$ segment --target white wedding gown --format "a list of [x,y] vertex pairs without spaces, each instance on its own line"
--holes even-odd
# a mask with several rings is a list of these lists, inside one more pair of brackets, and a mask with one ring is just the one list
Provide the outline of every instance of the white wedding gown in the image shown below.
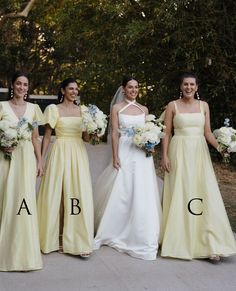
[[112,161],[102,174],[98,179],[94,187],[95,225],[96,235],[94,241],[94,249],[99,249],[101,245],[107,245],[114,248],[120,252],[124,252],[134,257],[146,260],[155,260],[157,255],[161,219],[160,190],[158,187],[157,178],[152,157],[146,157],[145,152],[134,145],[128,130],[131,126],[143,125],[145,121],[145,114],[135,115],[128,115],[120,113],[128,106],[124,106],[119,113],[119,125],[122,131],[119,141],[119,156],[121,164],[121,168],[117,170],[113,168]]

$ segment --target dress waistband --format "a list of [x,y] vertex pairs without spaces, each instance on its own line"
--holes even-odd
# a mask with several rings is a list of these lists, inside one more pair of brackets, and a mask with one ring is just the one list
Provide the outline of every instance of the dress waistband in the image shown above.
[[204,134],[204,133],[203,129],[202,129],[198,127],[187,127],[189,128],[175,129],[174,131],[174,135],[177,136],[203,136]]
[[78,140],[82,140],[82,137],[80,136],[56,136],[56,139],[69,139]]

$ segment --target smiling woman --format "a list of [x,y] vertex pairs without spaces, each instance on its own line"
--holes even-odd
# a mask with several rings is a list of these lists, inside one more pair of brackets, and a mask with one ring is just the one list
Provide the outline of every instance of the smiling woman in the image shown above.
[[45,111],[45,121],[46,125],[45,132],[43,139],[42,154],[44,158],[49,145],[52,129],[55,129],[56,140],[52,147],[47,159],[45,173],[40,184],[38,196],[38,207],[40,238],[41,250],[45,253],[59,250],[68,253],[85,257],[89,256],[92,252],[93,230],[93,209],[92,190],[88,160],[86,149],[83,140],[88,140],[88,135],[83,130],[81,107],[75,104],[78,96],[78,85],[76,79],[69,78],[64,80],[61,84],[58,98],[60,103],[57,105],[52,104],[47,107]]
[[[166,110],[165,119],[165,136],[163,140],[162,166],[165,171],[163,202],[162,248],[161,255],[165,257],[173,257],[182,259],[209,258],[216,262],[220,261],[220,256],[228,256],[236,253],[236,246],[235,241],[224,206],[219,189],[212,165],[208,147],[206,141],[217,149],[218,145],[211,131],[210,124],[210,116],[208,104],[198,99],[198,81],[195,75],[191,74],[184,74],[181,79],[180,84],[180,99],[169,103]],[[172,127],[174,127],[174,136],[171,138]]]
[[42,166],[40,146],[38,142],[38,133],[37,124],[43,123],[43,115],[38,105],[29,103],[24,100],[28,94],[29,81],[26,74],[19,72],[13,76],[11,86],[9,90],[9,100],[0,102],[0,122],[4,122],[8,125],[8,129],[1,127],[0,130],[1,139],[0,164],[1,173],[0,178],[0,271],[25,271],[34,270],[42,268],[42,263],[39,243],[35,188],[36,179],[36,175],[41,176],[43,171]]

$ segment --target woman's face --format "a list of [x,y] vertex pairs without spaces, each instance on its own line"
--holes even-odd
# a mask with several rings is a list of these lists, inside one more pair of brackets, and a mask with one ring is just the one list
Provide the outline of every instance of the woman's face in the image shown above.
[[77,83],[73,82],[74,83],[69,83],[65,89],[62,89],[62,94],[64,95],[64,99],[65,99],[70,102],[73,102],[77,100],[78,92],[78,87]]
[[194,98],[194,96],[196,92],[198,89],[198,85],[196,83],[196,79],[192,77],[187,77],[189,78],[184,78],[181,84],[180,88],[183,94],[183,98],[187,98],[189,99]]
[[138,82],[135,80],[131,80],[126,84],[126,86],[122,88],[124,88],[124,92],[127,99],[131,100],[135,100],[138,94],[139,90],[138,86]]
[[14,94],[14,97],[18,98],[22,98],[22,100],[27,93],[29,88],[29,83],[28,78],[27,78],[24,76],[19,76],[15,81],[12,86]]

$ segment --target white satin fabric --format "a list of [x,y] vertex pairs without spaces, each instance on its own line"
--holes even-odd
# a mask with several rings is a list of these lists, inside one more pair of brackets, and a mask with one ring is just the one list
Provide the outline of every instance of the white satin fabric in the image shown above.
[[[94,249],[99,249],[101,245],[107,245],[126,253],[134,257],[146,260],[155,260],[157,255],[160,227],[161,213],[160,196],[162,191],[158,187],[156,174],[152,157],[146,157],[145,152],[134,145],[132,141],[132,137],[124,133],[119,137],[119,156],[121,163],[121,167],[118,172],[112,165],[112,161],[99,178],[94,187],[95,223],[95,228],[97,231],[94,241]],[[128,115],[119,113],[119,124],[121,128],[129,128],[132,126],[143,125],[145,121],[145,114],[135,115]]]

